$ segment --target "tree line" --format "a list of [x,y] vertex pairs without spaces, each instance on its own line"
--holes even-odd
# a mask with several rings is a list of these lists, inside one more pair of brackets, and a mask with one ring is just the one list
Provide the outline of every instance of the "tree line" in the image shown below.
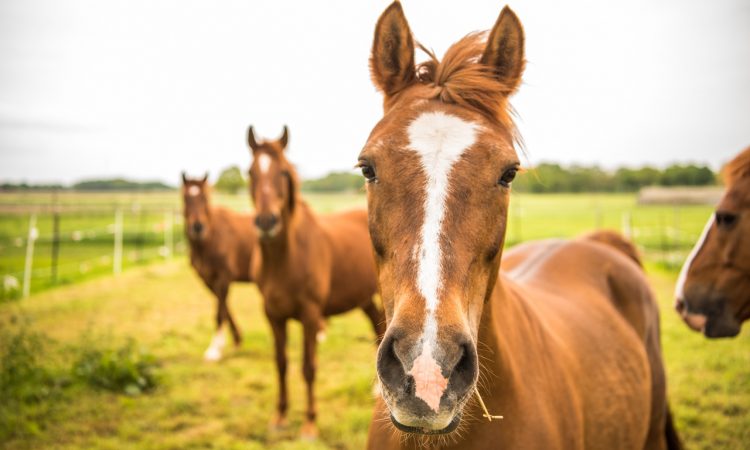
[[635,192],[645,186],[699,186],[716,185],[718,176],[708,167],[691,164],[686,165],[676,164],[661,170],[653,167],[629,168],[624,167],[613,171],[606,171],[597,166],[586,166],[576,165],[564,166],[554,163],[541,163],[532,169],[520,174],[513,183],[513,189],[520,192],[546,193],[557,192]]
[[[564,192],[572,193],[583,192],[635,192],[646,186],[699,186],[716,185],[718,177],[709,167],[692,164],[683,165],[677,164],[661,169],[647,166],[638,168],[620,168],[614,171],[607,171],[597,166],[570,165],[566,166],[555,163],[542,163],[519,174],[513,184],[513,190],[521,192],[543,193]],[[25,183],[15,184],[5,183],[0,185],[0,191],[39,190],[50,190],[69,189],[81,191],[122,191],[167,190],[175,188],[159,181],[140,182],[117,178],[115,179],[89,180],[76,183],[71,186],[64,186],[55,184],[35,185]],[[331,172],[323,177],[302,181],[302,190],[310,192],[361,192],[364,185],[363,177],[359,173],[349,172]],[[230,166],[221,172],[214,186],[215,190],[234,194],[247,189],[247,180],[242,171],[236,166]]]

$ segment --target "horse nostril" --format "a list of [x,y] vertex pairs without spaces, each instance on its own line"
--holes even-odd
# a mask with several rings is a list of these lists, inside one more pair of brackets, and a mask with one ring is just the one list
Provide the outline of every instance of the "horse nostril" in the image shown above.
[[380,379],[386,386],[397,386],[403,382],[406,378],[406,373],[402,363],[396,352],[396,339],[393,333],[388,333],[382,342],[378,350],[377,361],[377,371]]
[[195,222],[193,225],[193,229],[195,233],[201,233],[203,229],[203,227],[202,223],[198,222]]
[[450,386],[459,397],[466,394],[473,388],[478,376],[478,355],[472,342],[466,342],[460,346],[457,352],[457,361],[450,372],[449,380]]
[[718,227],[723,228],[729,228],[733,226],[737,221],[738,216],[736,214],[726,211],[717,211],[715,214],[715,219]]

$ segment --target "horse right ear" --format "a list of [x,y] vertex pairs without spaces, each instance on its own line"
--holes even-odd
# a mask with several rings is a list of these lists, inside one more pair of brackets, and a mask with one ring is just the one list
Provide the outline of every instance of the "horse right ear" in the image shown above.
[[415,47],[411,31],[405,17],[401,4],[396,0],[381,15],[376,26],[370,61],[371,77],[377,88],[382,91],[387,99],[411,84],[416,80],[415,59]]
[[284,149],[287,147],[289,138],[289,134],[287,125],[284,125],[282,134],[278,141],[280,146]]
[[187,184],[187,179],[186,172],[184,171],[182,171],[181,175],[183,183],[183,184]]
[[253,126],[251,124],[248,129],[247,135],[248,145],[254,153],[257,149],[259,147],[254,134]]
[[522,25],[516,14],[506,5],[502,10],[488,38],[486,47],[481,58],[480,62],[492,68],[496,77],[509,89],[508,95],[514,93],[518,88],[520,84],[525,65],[524,52],[525,39]]

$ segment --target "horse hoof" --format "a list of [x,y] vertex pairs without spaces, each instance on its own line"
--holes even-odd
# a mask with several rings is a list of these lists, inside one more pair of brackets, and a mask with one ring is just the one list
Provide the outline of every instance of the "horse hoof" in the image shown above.
[[301,439],[305,441],[313,441],[317,440],[318,436],[318,431],[317,427],[314,422],[305,422],[302,427],[301,432]]
[[279,415],[272,419],[269,426],[271,432],[279,432],[285,430],[288,426],[288,422],[285,416],[281,416]]
[[205,361],[210,362],[216,362],[220,360],[222,356],[221,351],[215,348],[210,348],[205,351],[203,356]]

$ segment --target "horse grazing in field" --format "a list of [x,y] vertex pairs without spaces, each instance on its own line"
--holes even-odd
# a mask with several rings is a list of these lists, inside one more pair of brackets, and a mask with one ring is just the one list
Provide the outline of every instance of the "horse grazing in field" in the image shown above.
[[415,66],[415,44],[401,6],[397,1],[387,8],[377,23],[371,58],[372,79],[384,95],[384,117],[373,129],[358,159],[366,181],[370,233],[378,267],[379,285],[388,327],[378,351],[377,371],[382,397],[377,404],[367,444],[371,450],[441,446],[459,449],[677,449],[679,444],[668,417],[665,375],[661,356],[658,309],[642,270],[626,254],[594,240],[546,241],[518,247],[510,252],[508,265],[499,270],[507,221],[510,187],[520,165],[514,146],[515,129],[509,113],[508,97],[519,87],[524,66],[524,33],[518,17],[506,6],[489,34],[470,34],[450,48],[441,62],[434,58]]
[[217,298],[216,323],[216,332],[209,346],[204,353],[204,358],[209,361],[221,360],[225,339],[222,329],[224,322],[228,322],[236,346],[241,345],[241,334],[230,312],[227,301],[230,282],[253,282],[250,272],[250,262],[257,245],[252,215],[238,213],[224,208],[211,206],[207,176],[201,179],[188,179],[184,173],[182,191],[184,203],[184,213],[185,231],[190,247],[191,264],[204,282]]
[[675,295],[676,299],[675,308],[691,328],[711,338],[733,337],[739,334],[743,322],[750,319],[750,241],[745,240],[750,236],[750,146],[724,167],[723,174],[726,190],[715,211],[709,219],[700,238],[692,250],[683,266],[676,285]]
[[314,438],[318,435],[315,423],[316,411],[313,386],[316,373],[316,340],[324,334],[325,317],[346,312],[357,307],[361,307],[370,320],[379,341],[384,331],[384,319],[382,311],[374,303],[373,297],[377,289],[375,267],[368,235],[366,210],[357,210],[321,216],[314,213],[300,195],[297,174],[283,153],[288,144],[288,131],[286,126],[280,140],[257,142],[251,126],[248,131],[248,143],[252,151],[253,160],[250,170],[250,193],[256,208],[255,225],[259,236],[261,268],[257,273],[257,283],[264,297],[265,312],[273,332],[279,385],[279,398],[276,416],[272,423],[275,428],[286,425],[287,399],[286,372],[287,365],[286,350],[287,333],[286,326],[288,319],[298,319],[304,328],[303,375],[307,385],[307,412],[301,435],[305,438]]

